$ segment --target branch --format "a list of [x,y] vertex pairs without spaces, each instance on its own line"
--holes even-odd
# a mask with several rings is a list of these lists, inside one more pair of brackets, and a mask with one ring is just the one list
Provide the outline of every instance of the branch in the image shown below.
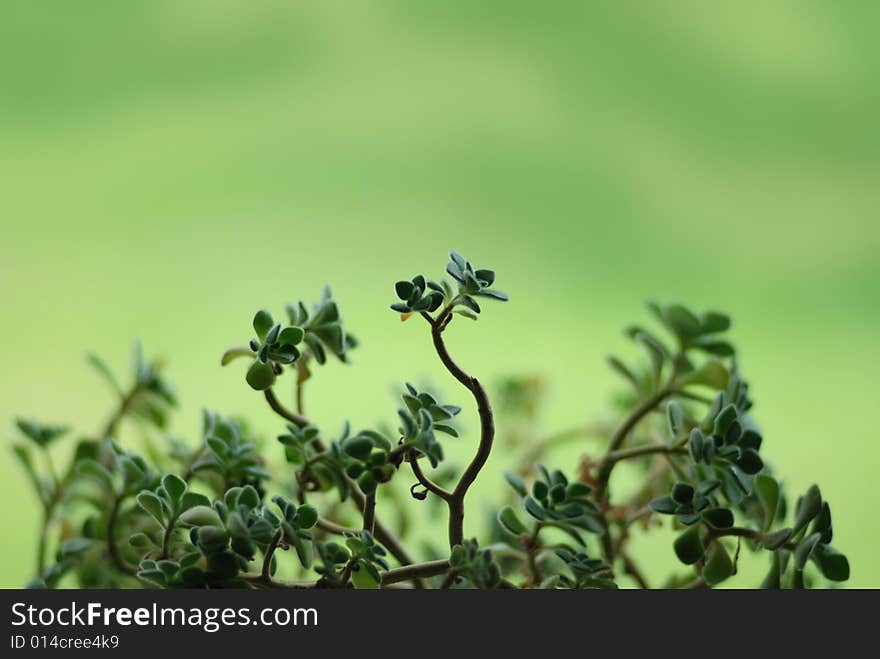
[[375,490],[365,496],[363,511],[363,529],[372,535],[374,531],[376,511],[376,492]]
[[298,427],[302,428],[308,425],[308,419],[301,415],[293,412],[284,407],[277,398],[270,387],[264,391],[265,398],[272,410]]
[[413,579],[431,577],[446,573],[449,569],[449,560],[443,559],[423,563],[413,564],[389,570],[382,573],[381,583],[382,587],[392,584]]
[[647,444],[611,452],[607,454],[603,460],[605,462],[615,463],[619,461],[656,454],[687,454],[687,448],[677,445],[655,444]]
[[110,558],[116,568],[121,572],[127,575],[132,575],[136,574],[136,570],[125,562],[120,555],[116,544],[115,529],[122,497],[114,497],[108,518],[106,540]]
[[607,451],[600,463],[595,496],[598,501],[607,496],[607,488],[611,473],[617,460],[609,460],[609,456],[613,455],[621,446],[629,434],[642,419],[655,409],[657,405],[673,392],[671,385],[665,385],[651,396],[640,403],[628,416],[611,437]]
[[434,320],[429,314],[421,312],[431,327],[431,333],[434,346],[440,360],[450,373],[466,388],[470,391],[476,402],[481,425],[480,439],[476,453],[461,476],[456,486],[447,500],[449,511],[449,540],[450,546],[462,544],[463,540],[464,501],[467,491],[476,479],[480,471],[485,464],[491,452],[495,431],[493,414],[487,394],[481,383],[458,366],[449,354],[441,335],[451,318],[451,312],[447,306]]
[[271,565],[274,554],[278,546],[282,536],[280,528],[275,534],[271,540],[264,555],[264,557],[261,572],[261,578],[267,582],[271,582]]
[[448,502],[452,494],[434,482],[425,475],[418,462],[418,459],[414,451],[410,451],[407,457],[413,472],[419,483],[429,491],[433,493],[442,499]]

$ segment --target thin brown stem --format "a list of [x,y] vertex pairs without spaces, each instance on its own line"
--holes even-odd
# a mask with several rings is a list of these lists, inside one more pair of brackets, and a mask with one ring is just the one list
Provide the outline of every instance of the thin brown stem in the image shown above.
[[363,511],[363,529],[372,535],[374,531],[376,510],[376,491],[374,490],[365,496]]
[[470,391],[475,400],[480,421],[480,439],[476,453],[462,474],[457,484],[446,501],[449,509],[449,543],[451,547],[463,543],[464,500],[468,490],[487,461],[492,449],[495,431],[493,413],[486,391],[478,379],[469,375],[453,360],[447,349],[442,336],[443,331],[451,320],[451,312],[448,306],[435,319],[425,312],[421,313],[431,327],[431,334],[435,350],[446,369],[466,388]]
[[614,463],[624,460],[656,454],[687,454],[687,449],[682,446],[659,444],[647,444],[629,448],[617,450],[607,454],[603,461]]
[[413,451],[409,451],[407,458],[409,463],[415,476],[419,482],[425,489],[446,501],[452,496],[450,492],[433,482],[430,478],[425,475],[418,462],[418,455]]
[[444,559],[421,563],[413,564],[389,570],[382,573],[382,578],[381,583],[383,587],[391,584],[414,579],[431,577],[446,573],[449,569],[449,561]]

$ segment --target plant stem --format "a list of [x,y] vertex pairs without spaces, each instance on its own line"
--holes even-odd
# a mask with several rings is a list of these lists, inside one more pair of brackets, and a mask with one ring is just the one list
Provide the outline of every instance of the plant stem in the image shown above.
[[426,476],[419,465],[417,455],[415,451],[410,451],[407,456],[408,461],[414,474],[421,485],[445,501],[450,501],[451,493],[435,483],[431,479]]
[[381,582],[383,586],[414,579],[431,577],[446,573],[450,566],[448,560],[444,559],[441,560],[431,561],[403,566],[389,570],[383,572]]
[[168,558],[169,554],[170,547],[170,543],[174,528],[174,520],[166,527],[166,528],[163,534],[162,551],[161,558],[163,559]]
[[119,553],[116,543],[115,528],[118,517],[119,510],[123,497],[115,496],[108,516],[106,540],[109,555],[115,567],[121,572],[128,575],[134,575],[137,571],[124,561]]
[[277,549],[282,536],[281,530],[278,530],[271,540],[264,555],[264,557],[261,572],[261,577],[268,582],[271,581],[271,566],[273,557],[276,550]]
[[429,323],[434,347],[441,361],[448,371],[466,388],[470,391],[475,400],[480,420],[480,439],[476,453],[462,474],[457,484],[446,500],[449,508],[449,543],[452,547],[463,543],[464,502],[467,491],[476,479],[480,471],[485,464],[491,452],[495,431],[493,413],[486,391],[477,378],[471,376],[458,366],[449,354],[442,337],[442,332],[451,320],[451,311],[448,305],[435,319],[425,312],[421,314]]
[[374,490],[365,496],[363,511],[363,529],[373,535],[375,523],[376,495],[376,491]]
[[606,454],[604,460],[613,463],[623,460],[655,454],[687,454],[687,449],[682,446],[659,444],[648,444],[619,450]]

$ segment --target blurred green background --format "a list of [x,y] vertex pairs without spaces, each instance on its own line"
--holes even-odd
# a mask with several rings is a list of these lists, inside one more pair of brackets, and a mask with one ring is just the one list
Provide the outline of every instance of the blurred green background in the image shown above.
[[[220,352],[247,339],[255,308],[317,298],[325,281],[333,284],[349,328],[362,340],[350,366],[330,364],[309,384],[308,413],[332,434],[347,417],[358,427],[395,418],[391,392],[402,381],[435,382],[451,401],[471,406],[434,358],[423,323],[401,323],[389,309],[395,280],[421,271],[439,277],[449,248],[457,248],[482,267],[493,267],[512,302],[487,306],[478,324],[456,323],[448,341],[461,363],[490,383],[507,374],[542,373],[551,391],[542,421],[549,431],[609,415],[609,400],[621,385],[602,363],[606,351],[636,355],[619,328],[645,318],[642,301],[650,296],[729,311],[766,440],[764,451],[795,492],[818,480],[835,514],[835,545],[848,554],[854,570],[849,586],[880,586],[875,480],[880,458],[876,429],[880,166],[880,61],[876,37],[878,3],[726,2],[252,2],[7,2],[0,12],[0,209],[0,302],[3,310],[0,418],[32,416],[94,432],[106,418],[112,397],[82,358],[95,350],[123,369],[132,339],[142,337],[148,354],[166,355],[183,404],[172,430],[195,443],[201,406],[247,416],[269,438],[282,428],[243,382],[243,364],[219,370]],[[38,516],[37,503],[7,450],[0,472],[4,517],[0,586],[18,587],[31,576]],[[478,513],[500,492],[505,451],[494,455],[471,504],[467,533],[480,532]],[[663,534],[641,541],[653,576],[676,566]],[[734,585],[756,584],[750,567]]]

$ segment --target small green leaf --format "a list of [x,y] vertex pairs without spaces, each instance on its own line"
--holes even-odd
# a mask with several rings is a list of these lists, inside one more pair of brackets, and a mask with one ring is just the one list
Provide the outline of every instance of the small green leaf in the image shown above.
[[821,511],[822,503],[821,493],[817,485],[812,485],[798,502],[793,530],[793,535],[796,535],[812,521]]
[[810,557],[814,549],[817,545],[821,537],[819,533],[814,533],[802,539],[795,548],[793,556],[795,570],[802,570]]
[[676,401],[670,401],[667,406],[667,422],[670,435],[673,439],[679,436],[684,427],[684,413],[680,404]]
[[700,525],[693,525],[688,528],[677,537],[673,545],[675,553],[679,560],[686,565],[691,565],[697,562],[703,558],[705,550],[700,534]]
[[305,530],[314,527],[318,519],[318,511],[312,506],[307,504],[299,507],[296,519],[298,527]]
[[[179,518],[180,522],[186,525],[199,527],[208,526],[213,526],[222,527],[223,525],[217,513],[213,508],[202,505],[197,505],[183,512]],[[140,504],[140,494],[138,498]]]
[[734,523],[734,516],[732,511],[726,508],[713,508],[702,512],[702,518],[711,526],[717,529],[723,529],[732,527]]
[[756,495],[761,503],[763,510],[763,521],[762,528],[765,532],[769,530],[773,523],[779,502],[779,483],[772,477],[765,474],[758,474],[755,478],[754,483]]
[[178,507],[182,496],[186,492],[187,486],[186,482],[179,477],[173,474],[167,474],[162,480],[162,486],[168,494],[175,507]]
[[818,544],[813,551],[812,557],[818,566],[823,575],[829,580],[839,582],[848,580],[850,575],[850,567],[846,556],[829,546],[824,544]]
[[262,391],[271,387],[274,383],[276,378],[272,364],[268,363],[264,363],[259,360],[255,360],[248,370],[246,376],[247,383],[255,390]]
[[253,327],[260,341],[264,341],[268,333],[274,325],[274,320],[270,312],[265,309],[260,309],[253,318]]
[[278,342],[282,345],[286,345],[297,346],[303,339],[305,334],[303,329],[299,327],[292,327],[285,327],[280,333],[278,337]]
[[546,516],[544,509],[532,496],[526,496],[524,499],[524,506],[527,512],[539,521],[544,519]]
[[762,536],[761,543],[768,549],[775,550],[784,545],[792,535],[792,528],[784,528],[772,533],[767,533]]
[[137,495],[136,500],[140,507],[151,516],[164,528],[167,522],[166,514],[161,501],[153,492],[147,491],[143,491]]
[[516,535],[520,535],[526,532],[527,528],[525,526],[520,520],[511,506],[508,505],[502,508],[498,514],[498,519],[501,525],[512,534]]
[[676,381],[676,386],[680,388],[695,385],[700,385],[709,387],[713,389],[723,389],[727,386],[729,378],[729,371],[721,362],[714,358],[710,358],[698,369],[679,377]]
[[726,549],[720,541],[713,542],[707,554],[706,564],[703,570],[702,576],[708,585],[713,586],[718,584],[730,577],[734,572],[734,565]]
[[136,533],[131,535],[128,540],[130,545],[134,547],[141,548],[150,547],[152,543],[147,535],[143,533]]
[[665,496],[652,500],[649,505],[652,509],[659,513],[666,514],[674,514],[678,505],[670,496]]
[[526,496],[527,490],[522,478],[515,474],[510,472],[505,472],[504,477],[513,489],[522,497]]

